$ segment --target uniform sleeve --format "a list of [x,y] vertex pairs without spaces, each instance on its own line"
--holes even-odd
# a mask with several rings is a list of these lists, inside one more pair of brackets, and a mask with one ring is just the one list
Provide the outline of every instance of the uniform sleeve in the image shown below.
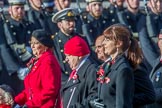
[[41,61],[43,62],[41,66],[42,66],[41,69],[40,73],[41,75],[41,79],[42,91],[35,96],[34,97],[32,100],[27,102],[26,105],[30,107],[31,106],[41,106],[43,108],[49,108],[54,107],[55,102],[57,97],[58,97],[60,88],[61,86],[61,72],[58,64],[55,62],[53,62],[57,60],[55,58],[54,61],[48,60],[44,62],[45,61]]
[[134,81],[132,69],[131,71],[129,68],[125,68],[123,69],[118,73],[116,83],[116,108],[132,108],[132,103],[134,91]]

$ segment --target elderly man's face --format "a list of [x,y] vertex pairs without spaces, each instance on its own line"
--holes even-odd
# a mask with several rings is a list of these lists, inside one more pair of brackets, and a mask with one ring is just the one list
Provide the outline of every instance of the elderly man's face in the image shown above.
[[76,69],[76,68],[80,61],[80,58],[78,56],[68,55],[70,54],[65,54],[66,57],[65,60],[70,66],[70,67],[72,70]]
[[107,58],[107,57],[104,52],[104,47],[102,43],[104,39],[104,36],[103,39],[97,39],[95,43],[95,52],[97,55],[98,59],[103,60],[101,61],[105,61]]

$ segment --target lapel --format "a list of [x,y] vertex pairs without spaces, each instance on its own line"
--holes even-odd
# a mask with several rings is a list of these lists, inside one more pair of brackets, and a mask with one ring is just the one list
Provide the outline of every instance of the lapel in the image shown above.
[[117,70],[119,66],[123,63],[125,63],[125,61],[127,61],[125,56],[124,55],[120,55],[115,61],[115,62],[111,67],[111,71],[116,70]]
[[159,56],[155,61],[155,64],[151,71],[150,76],[151,79],[153,75],[154,74],[156,69],[160,66],[158,65],[161,65]]
[[72,79],[66,82],[66,83],[63,88],[63,91],[68,88],[76,85],[84,81],[85,81],[85,77],[86,71],[88,67],[91,63],[91,62],[88,58],[82,66],[81,66],[77,72],[78,78],[74,80],[75,79]]

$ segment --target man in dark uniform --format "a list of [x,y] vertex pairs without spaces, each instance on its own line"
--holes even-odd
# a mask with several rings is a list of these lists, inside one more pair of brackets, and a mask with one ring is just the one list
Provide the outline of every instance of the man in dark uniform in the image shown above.
[[[108,19],[107,15],[104,15],[103,12],[103,6],[102,4],[103,0],[86,0],[87,6],[86,8],[88,12],[89,13],[83,16],[84,26],[82,29],[83,29],[83,34],[86,36],[89,36],[87,37],[91,39],[89,40],[93,42],[91,42],[93,45],[92,45],[93,47],[94,43],[96,39],[99,35],[101,35],[105,28],[107,28],[110,24],[109,20]],[[85,28],[87,29],[84,29],[84,27]]]
[[[160,32],[160,29],[162,29],[162,22],[161,24],[162,20],[162,0],[155,0],[157,1],[153,0],[149,0],[148,5],[149,9],[150,9],[148,13],[149,14],[151,18],[151,22],[153,25],[152,26],[154,29],[155,33],[153,33],[157,36]],[[152,37],[151,34],[150,37]],[[148,31],[149,33],[149,30]]]
[[78,34],[74,31],[75,27],[75,14],[72,8],[66,8],[58,12],[53,16],[52,21],[57,24],[60,30],[59,31],[53,38],[54,42],[54,46],[55,50],[54,50],[56,57],[59,62],[61,66],[62,72],[62,82],[66,81],[68,78],[71,71],[70,67],[69,67],[68,63],[65,62],[65,57],[63,47],[64,49],[64,44],[71,38],[76,35]]
[[145,17],[145,14],[141,12],[141,10],[139,8],[140,4],[140,0],[126,0],[127,6],[127,8],[124,13],[125,15],[123,16],[125,16],[127,21],[126,24],[132,31],[137,37],[137,33],[136,35],[137,31],[137,24],[140,18]]
[[120,22],[119,18],[123,16],[119,14],[125,10],[124,4],[125,0],[107,0],[110,2],[110,6],[105,9],[104,12],[104,13],[108,14],[109,21],[112,23],[110,24],[121,23],[123,22]]
[[[30,36],[33,29],[32,28],[31,23],[27,22],[29,21],[24,20],[25,11],[24,8],[25,0],[9,0],[9,12],[10,16],[8,21],[4,18],[5,16],[2,17],[3,21],[1,32],[2,33],[0,39],[0,55],[2,59],[3,70],[0,76],[0,82],[1,84],[5,83],[9,85],[15,90],[16,94],[21,91],[23,86],[22,87],[23,83],[22,81],[25,76],[24,74],[26,74],[28,69],[27,69],[25,64],[26,64],[31,57],[32,55],[31,49],[29,43]],[[18,79],[19,76],[20,79]]]
[[55,34],[58,30],[57,26],[55,25],[57,24],[52,23],[51,19],[54,13],[54,1],[52,0],[29,0],[29,6],[30,8],[28,12],[27,10],[27,19],[33,23],[34,25],[35,27],[36,25],[36,29],[44,29],[50,33],[51,34]]

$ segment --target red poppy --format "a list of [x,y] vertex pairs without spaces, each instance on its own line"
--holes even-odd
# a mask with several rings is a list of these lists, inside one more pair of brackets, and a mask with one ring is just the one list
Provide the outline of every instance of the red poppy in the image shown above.
[[73,75],[72,79],[74,79],[74,80],[78,79],[78,75],[76,74],[74,75]]

